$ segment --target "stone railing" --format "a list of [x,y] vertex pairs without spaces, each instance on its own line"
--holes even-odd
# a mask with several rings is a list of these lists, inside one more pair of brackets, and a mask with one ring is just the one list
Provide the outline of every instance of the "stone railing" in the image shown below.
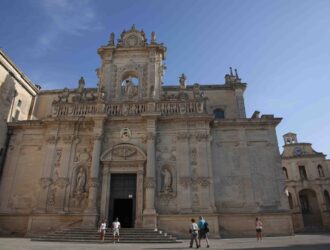
[[205,100],[189,100],[185,101],[169,101],[147,102],[136,102],[132,103],[130,102],[106,103],[65,103],[67,102],[59,103],[54,103],[52,106],[52,117],[71,117],[88,116],[92,116],[96,114],[106,114],[111,117],[122,116],[135,116],[150,112],[155,112],[159,113],[163,116],[177,115],[190,114],[199,114],[206,113]]

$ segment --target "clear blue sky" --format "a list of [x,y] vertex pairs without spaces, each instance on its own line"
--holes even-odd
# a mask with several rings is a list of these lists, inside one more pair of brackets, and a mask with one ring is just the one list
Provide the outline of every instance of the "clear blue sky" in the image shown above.
[[183,72],[187,75],[188,83],[223,83],[229,66],[238,68],[240,77],[249,84],[245,96],[248,117],[256,110],[284,118],[277,130],[280,148],[283,143],[282,135],[289,131],[297,133],[299,142],[312,142],[316,150],[330,155],[330,0],[223,0],[165,0],[122,0],[118,1],[100,0],[1,0],[0,45],[21,70],[34,82],[39,84],[45,89],[75,87],[80,76],[85,76],[87,86],[94,87],[97,83],[95,69],[101,65],[97,50],[102,44],[106,44],[110,33],[115,32],[117,38],[123,29],[129,29],[134,22],[138,29],[143,28],[149,38],[152,30],[156,32],[158,42],[164,42],[168,49],[166,62],[167,68],[164,80],[165,84],[177,84],[179,75]]

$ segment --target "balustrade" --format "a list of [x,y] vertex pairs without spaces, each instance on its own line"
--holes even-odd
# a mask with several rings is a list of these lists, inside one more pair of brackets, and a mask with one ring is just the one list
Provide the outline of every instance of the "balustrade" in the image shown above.
[[[103,105],[104,104],[100,105],[96,103],[54,103],[52,107],[53,111],[52,116],[55,117],[66,117],[85,116],[94,115],[100,113],[106,113],[109,117],[118,116],[135,116],[144,113],[148,112],[148,103],[144,102],[137,102],[135,103],[111,103]],[[198,114],[205,113],[205,105],[204,101],[196,100],[189,100],[187,101],[164,101],[156,102],[155,111],[160,113],[163,116],[175,115],[192,114]]]

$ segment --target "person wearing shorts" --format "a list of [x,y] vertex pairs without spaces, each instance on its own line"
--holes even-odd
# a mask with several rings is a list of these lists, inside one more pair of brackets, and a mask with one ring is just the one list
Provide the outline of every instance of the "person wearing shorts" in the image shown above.
[[113,241],[115,244],[116,237],[117,235],[117,242],[119,242],[119,238],[120,234],[119,232],[120,226],[121,226],[118,218],[117,217],[113,223],[112,222],[113,237]]
[[257,217],[256,218],[256,223],[255,221],[256,231],[257,241],[262,240],[262,229],[263,225],[261,220]]

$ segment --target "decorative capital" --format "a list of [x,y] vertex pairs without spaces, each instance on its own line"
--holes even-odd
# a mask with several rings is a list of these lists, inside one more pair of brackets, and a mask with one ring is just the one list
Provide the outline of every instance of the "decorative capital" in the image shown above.
[[177,136],[178,141],[179,140],[183,140],[188,139],[190,135],[188,134],[190,133],[181,132],[183,133],[178,133]]
[[191,183],[191,178],[189,177],[181,177],[180,179],[180,183],[184,188],[188,188],[188,187]]
[[52,184],[52,179],[50,178],[41,178],[39,181],[39,185],[44,189],[48,187]]
[[152,132],[148,132],[147,135],[147,140],[151,140],[154,141],[156,137],[156,133]]
[[89,178],[88,183],[88,187],[98,187],[99,186],[99,182],[98,178],[94,178],[96,177],[92,178]]
[[207,140],[209,138],[209,134],[205,132],[201,132],[196,134],[196,138],[198,141]]
[[69,183],[69,178],[63,177],[59,177],[56,181],[56,186],[60,187],[62,189],[68,185]]
[[56,144],[60,138],[60,137],[54,135],[52,135],[50,136],[45,140],[50,144]]
[[93,134],[93,139],[94,141],[99,140],[99,141],[102,140],[103,136],[102,134],[95,134],[94,136]]
[[151,177],[147,177],[146,179],[145,177],[144,187],[147,188],[154,188],[155,186],[155,179]]

